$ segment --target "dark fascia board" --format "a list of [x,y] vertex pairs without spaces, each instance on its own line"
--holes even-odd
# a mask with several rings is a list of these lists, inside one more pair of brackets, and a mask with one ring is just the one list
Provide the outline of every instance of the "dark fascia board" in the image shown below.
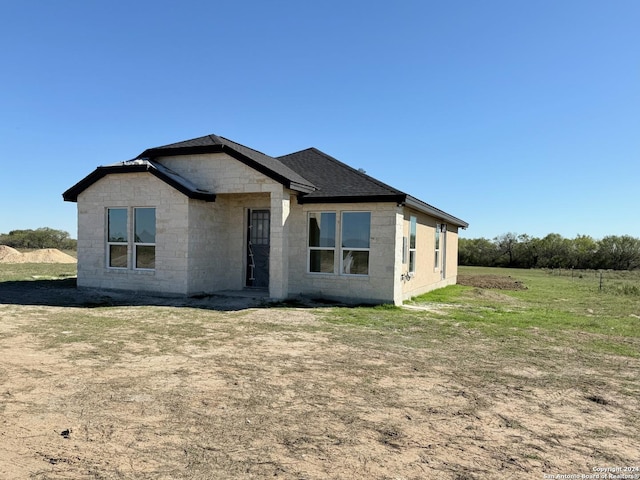
[[405,203],[406,206],[410,207],[434,217],[440,219],[464,229],[468,228],[469,224],[462,220],[430,205],[414,197],[407,195]]
[[295,182],[276,172],[232,148],[226,145],[217,144],[215,145],[197,146],[173,148],[156,148],[148,149],[135,158],[140,159],[147,158],[152,160],[158,157],[167,156],[174,156],[191,155],[213,153],[225,153],[238,160],[253,169],[261,173],[283,185],[287,188],[300,192],[309,193],[316,190],[313,186],[305,185]]
[[342,196],[320,197],[322,196],[310,196],[298,195],[298,204],[314,204],[325,203],[329,204],[338,203],[362,203],[385,202],[392,202],[398,205],[404,205],[436,218],[464,229],[468,228],[468,223],[460,219],[434,207],[414,197],[404,194],[398,195]]
[[134,164],[132,165],[120,165],[99,167],[90,174],[75,185],[63,193],[63,198],[65,201],[76,202],[79,194],[87,188],[99,180],[107,175],[112,174],[141,173],[150,173],[190,198],[210,202],[214,202],[217,197],[214,193],[203,191],[190,189],[147,163],[139,165]]
[[399,195],[373,195],[351,196],[312,196],[298,195],[298,203],[301,204],[335,203],[363,203],[386,202],[400,204],[404,203],[406,195],[403,194]]

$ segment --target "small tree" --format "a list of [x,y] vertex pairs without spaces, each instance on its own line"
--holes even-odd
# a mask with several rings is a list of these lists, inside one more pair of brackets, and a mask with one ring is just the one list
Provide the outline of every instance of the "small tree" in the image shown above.
[[515,233],[508,232],[510,233],[503,234],[495,238],[494,241],[497,246],[501,256],[505,256],[508,260],[506,266],[512,267],[515,266],[515,260],[517,251],[518,237]]

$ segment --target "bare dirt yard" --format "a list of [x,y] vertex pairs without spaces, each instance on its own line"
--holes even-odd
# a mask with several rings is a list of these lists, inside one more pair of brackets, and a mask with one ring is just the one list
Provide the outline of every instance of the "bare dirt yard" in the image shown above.
[[71,279],[0,282],[0,479],[221,479],[234,478],[337,479],[542,479],[562,474],[589,475],[598,467],[640,467],[639,358],[612,354],[594,355],[582,347],[587,335],[576,334],[575,343],[541,330],[525,338],[518,334],[492,335],[425,312],[400,309],[279,306],[268,308],[249,298],[214,297],[176,301],[154,298],[78,293]]
[[515,279],[510,276],[496,275],[488,275],[459,275],[457,283],[460,285],[491,289],[508,290],[522,290],[527,288],[522,281]]

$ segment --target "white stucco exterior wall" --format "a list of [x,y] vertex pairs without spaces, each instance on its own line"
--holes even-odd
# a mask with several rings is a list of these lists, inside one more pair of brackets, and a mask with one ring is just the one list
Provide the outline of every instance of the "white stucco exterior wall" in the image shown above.
[[405,262],[402,266],[402,300],[406,300],[432,290],[457,283],[457,259],[458,251],[457,246],[458,228],[448,223],[445,237],[441,237],[441,250],[446,255],[445,264],[446,265],[444,279],[442,272],[443,262],[435,266],[435,238],[436,224],[445,223],[444,221],[415,210],[405,207],[403,223],[403,236],[409,239],[410,225],[410,217],[414,215],[417,219],[416,246],[416,269],[413,275],[409,276],[408,254]]
[[[186,294],[188,290],[187,280],[188,260],[188,237],[188,198],[147,172],[130,174],[109,175],[101,179],[82,192],[78,198],[78,286],[105,289],[121,289],[135,291],[150,291],[177,294]],[[132,239],[132,207],[154,207],[156,211],[156,267],[154,271],[133,269],[133,256],[132,247],[129,248],[128,269],[107,268],[107,208],[128,208],[129,235]]]
[[[396,261],[396,244],[398,233],[398,207],[393,203],[312,204],[296,205],[291,206],[289,248],[289,292],[290,296],[301,295],[343,300],[355,302],[392,303],[399,301],[398,296],[399,290],[394,282],[398,267]],[[340,249],[338,245],[335,252],[335,273],[308,273],[308,212],[335,212],[337,221],[336,230],[340,230],[341,212],[363,211],[371,212],[371,236],[369,260],[369,275],[341,275],[339,268]]]

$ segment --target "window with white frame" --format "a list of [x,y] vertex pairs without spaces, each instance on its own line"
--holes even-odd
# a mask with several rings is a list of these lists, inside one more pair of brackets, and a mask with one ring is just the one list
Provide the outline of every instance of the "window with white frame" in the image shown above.
[[370,236],[371,212],[343,212],[341,220],[341,273],[349,275],[369,275]]
[[417,246],[416,242],[417,232],[417,218],[414,216],[410,216],[410,224],[409,247],[409,273],[415,273],[416,267],[416,254]]
[[135,260],[134,264],[136,269],[155,269],[156,227],[156,223],[155,208],[134,208],[134,254]]
[[434,268],[437,269],[440,267],[440,252],[441,254],[440,245],[440,241],[442,225],[438,223],[436,224],[435,233],[435,251]]
[[128,268],[128,210],[125,208],[109,208],[107,211],[107,265],[111,268]]
[[312,273],[335,273],[335,256],[336,234],[336,212],[311,212],[308,218],[308,271]]
[[107,208],[107,267],[112,268],[125,269],[129,268],[129,253],[133,251],[133,269],[155,270],[156,224],[155,208],[132,208],[132,216],[129,208]]

